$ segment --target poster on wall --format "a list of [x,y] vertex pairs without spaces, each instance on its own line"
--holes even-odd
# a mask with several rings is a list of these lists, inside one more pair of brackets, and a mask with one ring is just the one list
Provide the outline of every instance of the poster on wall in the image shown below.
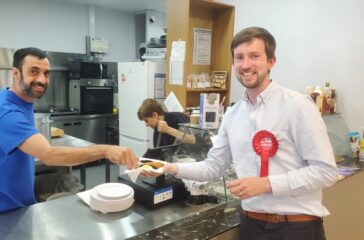
[[193,58],[193,65],[210,65],[211,59],[211,39],[212,31],[208,29],[194,28],[194,37]]
[[154,98],[157,99],[161,99],[165,98],[165,86],[166,74],[159,73],[155,73],[154,80],[155,84],[154,85]]

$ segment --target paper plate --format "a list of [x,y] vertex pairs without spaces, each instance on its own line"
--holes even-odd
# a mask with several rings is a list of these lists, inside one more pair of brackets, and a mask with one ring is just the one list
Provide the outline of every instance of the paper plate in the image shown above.
[[105,213],[124,211],[132,206],[134,202],[134,192],[132,189],[132,192],[127,196],[123,198],[113,199],[107,199],[103,197],[97,192],[95,188],[93,188],[90,193],[90,204],[91,209]]
[[128,196],[133,192],[132,188],[124,184],[118,183],[104,183],[106,184],[97,185],[99,186],[95,187],[95,191],[102,197],[106,199],[120,199],[124,198]]

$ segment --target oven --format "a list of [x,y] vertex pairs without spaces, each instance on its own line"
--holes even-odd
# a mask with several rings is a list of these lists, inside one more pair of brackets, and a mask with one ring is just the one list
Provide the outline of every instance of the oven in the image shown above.
[[78,110],[79,114],[83,115],[104,114],[112,114],[113,110],[113,81],[109,79],[71,79],[69,83],[69,103],[70,107]]

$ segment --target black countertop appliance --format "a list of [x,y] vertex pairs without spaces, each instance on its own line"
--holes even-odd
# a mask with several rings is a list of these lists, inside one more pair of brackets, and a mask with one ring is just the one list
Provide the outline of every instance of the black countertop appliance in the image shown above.
[[[136,182],[132,182],[127,175],[120,175],[118,180],[130,186],[134,189],[134,195],[136,202],[150,208],[156,208],[161,206],[172,202],[179,201],[187,199],[188,193],[182,180],[178,179],[173,176],[169,174],[165,174],[154,178],[145,178],[139,177]],[[173,145],[169,145],[146,150],[148,151],[142,157],[156,159],[165,161],[169,161],[173,155],[178,149],[180,146],[180,144]]]

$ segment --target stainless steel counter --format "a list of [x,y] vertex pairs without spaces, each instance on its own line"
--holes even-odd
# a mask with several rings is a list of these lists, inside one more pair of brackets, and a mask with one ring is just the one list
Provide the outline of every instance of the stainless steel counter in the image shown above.
[[64,136],[57,138],[52,138],[51,140],[51,144],[57,146],[63,146],[80,147],[84,147],[89,146],[94,144],[94,143],[81,139],[65,134]]
[[[55,146],[62,146],[79,147],[85,147],[95,144],[88,141],[81,139],[65,134],[62,137],[54,138],[51,139],[51,144]],[[35,159],[36,165],[41,165],[43,164],[39,159]]]
[[0,235],[2,240],[25,240],[29,239],[33,240],[48,239],[56,240],[61,239],[94,240],[108,240],[133,238],[139,236],[138,239],[157,239],[156,236],[160,235],[159,239],[206,239],[235,227],[239,224],[239,216],[240,201],[235,201],[228,204],[206,204],[198,206],[190,206],[182,202],[174,203],[155,210],[148,209],[138,204],[134,204],[131,208],[122,212],[116,213],[103,214],[92,210],[75,195],[37,204],[9,212],[0,214]]
[[[170,204],[154,210],[147,208],[136,203],[129,209],[124,212],[104,214],[93,211],[75,195],[70,196],[46,202],[39,203],[34,205],[9,212],[0,214],[0,239],[22,240],[65,239],[75,239],[79,240],[88,239],[102,240],[125,239],[206,239],[216,236],[233,228],[239,225],[239,216],[240,200],[222,204],[207,204],[196,206],[190,206],[183,202],[178,202]],[[67,135],[60,138],[52,139],[52,145],[81,146],[90,146],[92,143]]]
[[56,116],[52,116],[51,119],[52,121],[51,126],[63,129],[65,133],[73,136],[79,138],[95,143],[100,144],[106,144],[106,133],[107,119],[113,118],[113,114],[99,114],[97,115],[74,115]]

